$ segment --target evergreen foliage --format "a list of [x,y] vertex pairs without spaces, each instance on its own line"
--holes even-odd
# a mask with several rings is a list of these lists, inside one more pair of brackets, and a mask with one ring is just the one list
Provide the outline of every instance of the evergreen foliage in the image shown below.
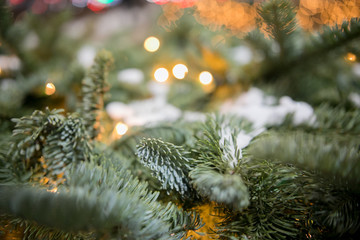
[[[209,117],[203,125],[203,132],[200,139],[198,139],[195,149],[193,151],[197,164],[195,168],[189,173],[195,188],[201,195],[209,198],[210,200],[227,204],[235,209],[240,210],[249,205],[249,195],[247,187],[238,173],[236,167],[241,165],[241,150],[237,148],[236,139],[236,132],[229,134],[232,119],[225,119],[218,116],[213,117]],[[245,121],[241,121],[238,125],[241,131],[241,126],[245,129],[250,127]],[[231,134],[227,137],[225,136]]]
[[113,61],[111,54],[104,50],[99,53],[95,59],[95,63],[90,70],[88,76],[84,79],[82,87],[83,99],[83,106],[82,113],[88,133],[92,140],[96,137],[99,131],[99,127],[98,123],[99,119],[99,113],[103,108],[103,96],[107,88],[106,80],[108,69],[112,65]]
[[140,144],[140,141],[145,138],[156,138],[161,139],[164,141],[172,143],[176,145],[182,145],[187,143],[189,137],[185,129],[178,127],[180,126],[165,124],[159,124],[159,125],[148,127],[142,127],[135,129],[130,133],[121,138],[113,143],[112,142],[112,147],[115,151],[119,152],[124,155],[130,157],[136,155],[137,149],[136,145]]
[[[96,142],[100,124],[99,117],[103,107],[107,73],[113,61],[110,52],[104,51],[99,53],[82,86],[83,104],[77,113],[63,114],[63,110],[37,110],[30,114],[12,120],[15,124],[12,137],[5,133],[0,139],[0,239],[3,227],[10,225],[23,234],[23,239],[189,239],[189,231],[198,231],[203,225],[201,217],[197,212],[202,206],[215,206],[217,223],[208,234],[221,239],[355,239],[360,234],[359,141],[360,111],[347,103],[347,91],[359,89],[341,89],[342,84],[354,84],[348,78],[345,83],[333,77],[347,71],[343,64],[343,54],[352,49],[359,49],[355,43],[360,37],[360,19],[353,19],[333,28],[325,28],[321,34],[308,38],[296,25],[294,8],[290,1],[272,0],[262,3],[259,9],[260,23],[271,38],[267,40],[258,29],[245,38],[263,52],[265,58],[258,71],[252,77],[258,81],[286,88],[287,94],[317,103],[321,91],[334,90],[340,96],[315,109],[316,122],[313,126],[305,125],[294,126],[291,114],[281,126],[271,126],[261,134],[246,120],[226,115],[211,115],[203,122],[190,123],[186,122],[140,127],[115,142],[109,147]],[[37,83],[41,71],[31,65],[28,56],[20,50],[14,50],[25,64],[24,75],[17,78],[13,90],[26,81],[29,85],[16,93],[22,96]],[[11,17],[4,3],[0,3],[0,38],[7,42],[9,49],[18,47],[19,39],[11,44],[17,30],[10,27]],[[0,99],[1,116],[10,117],[8,109],[20,107],[22,98],[18,102],[11,104]],[[84,74],[75,67],[74,72],[64,78],[77,79]],[[0,131],[10,125],[0,117]],[[162,192],[152,191],[159,188],[166,191],[170,197],[163,197]],[[151,179],[148,175],[150,170],[156,179]],[[44,58],[51,58],[52,54],[45,53]],[[54,35],[50,34],[48,41],[54,40]],[[337,59],[326,60],[330,55]]]
[[[73,162],[85,160],[89,157],[89,153],[91,148],[88,141],[89,138],[85,131],[85,128],[81,118],[69,115],[67,118],[59,114],[62,110],[49,110],[47,108],[45,112],[39,111],[35,111],[32,115],[13,120],[16,124],[13,134],[14,138],[8,155],[12,160],[16,166],[25,166],[25,170],[36,169],[49,172],[54,175],[60,174],[64,171],[64,167]],[[41,161],[42,157],[44,161],[43,165]]]
[[[284,56],[291,54],[291,49],[293,49],[293,41],[291,41],[291,37],[296,28],[296,14],[295,9],[291,2],[286,0],[274,0],[272,1],[265,2],[259,10],[259,14],[263,21],[265,25],[265,30],[277,43],[279,48],[280,54],[279,53],[280,58],[284,58]],[[279,60],[281,63],[282,59]]]
[[360,36],[360,23],[358,18],[351,19],[333,27],[326,26],[320,31],[313,34],[307,33],[297,25],[295,18],[295,12],[291,1],[283,0],[267,1],[260,5],[258,10],[259,14],[258,24],[269,34],[270,39],[268,39],[257,29],[247,35],[244,40],[264,55],[264,61],[258,67],[256,72],[247,75],[248,81],[273,89],[274,92],[280,95],[288,95],[295,99],[303,100],[315,104],[319,104],[324,100],[336,104],[343,103],[348,101],[347,97],[351,91],[360,92],[357,82],[349,74],[349,67],[344,58],[348,52],[359,53],[359,46],[357,43]]
[[[157,201],[159,193],[149,191],[146,183],[140,182],[125,169],[121,161],[109,156],[101,156],[94,151],[89,133],[94,133],[94,124],[96,120],[97,108],[93,108],[92,115],[85,114],[81,117],[75,113],[64,116],[60,114],[62,110],[35,111],[31,116],[27,116],[13,120],[16,124],[8,153],[1,149],[0,162],[1,169],[0,176],[1,183],[0,214],[6,219],[17,226],[24,227],[24,239],[52,238],[73,239],[92,239],[105,238],[136,239],[182,239],[189,230],[197,230],[202,224],[198,214],[192,211],[184,212],[175,205],[171,203],[164,205]],[[104,86],[106,66],[110,57],[109,53],[100,52],[91,71],[92,77],[96,85],[86,89],[86,93],[84,97],[87,101],[84,105],[101,107],[104,88],[99,93],[96,87]],[[57,186],[56,193],[47,191],[40,183],[46,184],[48,188],[53,188],[54,181],[44,181],[44,175],[48,175],[53,178]],[[39,182],[32,186],[27,184],[31,179]],[[91,124],[86,125],[86,118]]]
[[277,161],[296,164],[308,170],[317,172],[335,183],[344,183],[351,188],[357,188],[359,183],[360,165],[359,158],[360,158],[358,146],[358,137],[354,138],[337,136],[333,134],[321,135],[308,134],[296,131],[287,133],[275,133],[271,132],[265,137],[260,138],[254,143],[248,151],[253,156],[264,159],[271,159]]
[[173,190],[177,192],[183,196],[190,195],[192,189],[188,180],[188,173],[191,168],[190,164],[190,160],[186,157],[186,153],[183,148],[175,145],[171,143],[164,142],[159,139],[143,139],[140,144],[137,151],[139,157],[142,164],[150,168],[154,173],[158,179],[161,183],[163,189],[169,189]]

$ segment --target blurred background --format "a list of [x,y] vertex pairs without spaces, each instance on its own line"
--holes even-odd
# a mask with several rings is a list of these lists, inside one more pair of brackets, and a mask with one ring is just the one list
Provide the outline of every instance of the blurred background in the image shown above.
[[327,48],[327,42],[321,42],[324,27],[333,27],[360,15],[360,0],[293,0],[297,27],[291,31],[291,40],[284,46],[269,32],[257,9],[265,1],[255,0],[5,0],[5,5],[11,10],[11,24],[6,25],[2,18],[2,37],[0,41],[0,115],[2,120],[20,116],[46,106],[62,108],[72,112],[77,107],[80,97],[81,82],[92,63],[97,51],[105,48],[113,54],[115,63],[109,74],[110,91],[105,97],[106,112],[109,118],[115,121],[125,121],[126,125],[134,126],[160,120],[169,121],[184,117],[184,112],[189,113],[186,117],[197,117],[196,113],[218,110],[223,102],[242,93],[255,86],[274,96],[286,95],[298,101],[305,101],[315,106],[325,102],[335,105],[342,103],[356,107],[360,105],[359,88],[360,65],[359,61],[359,41],[354,41],[340,49]]

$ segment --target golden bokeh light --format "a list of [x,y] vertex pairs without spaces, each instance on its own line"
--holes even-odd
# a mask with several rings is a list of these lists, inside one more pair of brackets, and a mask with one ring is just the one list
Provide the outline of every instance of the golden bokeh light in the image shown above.
[[126,134],[126,133],[128,130],[128,126],[125,124],[121,122],[117,123],[115,128],[116,130],[117,135],[123,136],[122,135]]
[[153,36],[149,37],[144,41],[144,47],[146,51],[150,52],[154,52],[158,50],[160,46],[160,42],[159,39]]
[[48,189],[47,192],[51,192],[56,193],[58,189],[59,188],[55,187],[52,189]]
[[164,82],[168,80],[169,76],[169,73],[167,69],[165,68],[158,68],[154,73],[154,77],[156,81],[160,82]]
[[346,58],[348,61],[355,62],[356,60],[356,55],[350,52],[348,54],[347,52]]
[[199,76],[199,80],[202,84],[206,85],[210,84],[213,80],[213,77],[211,73],[207,71],[204,71],[200,73]]
[[182,64],[177,64],[173,67],[172,72],[175,78],[180,79],[184,79],[187,73],[188,73],[188,69],[186,65]]
[[45,94],[47,95],[51,95],[55,93],[56,91],[55,85],[52,83],[47,83],[45,89]]

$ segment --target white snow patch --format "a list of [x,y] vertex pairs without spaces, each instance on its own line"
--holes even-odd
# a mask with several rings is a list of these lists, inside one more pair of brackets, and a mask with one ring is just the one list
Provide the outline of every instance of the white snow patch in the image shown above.
[[144,80],[144,74],[140,69],[134,68],[129,68],[127,69],[126,69],[119,71],[117,77],[118,81],[125,83],[132,84],[139,84],[143,82]]
[[85,68],[89,68],[93,63],[96,55],[96,49],[93,47],[88,45],[84,45],[77,53],[77,59],[80,64]]
[[113,102],[108,104],[106,108],[107,113],[112,119],[117,120],[121,120],[129,126],[136,126],[148,124],[152,124],[162,122],[171,122],[175,121],[180,118],[182,113],[181,110],[172,105],[168,104],[163,98],[153,98],[145,100],[136,101],[126,104],[119,102]]
[[182,116],[185,121],[190,122],[202,121],[203,123],[206,119],[206,115],[200,112],[186,111],[184,111]]
[[250,142],[254,137],[265,131],[266,127],[282,124],[288,114],[293,114],[293,125],[308,124],[315,124],[315,117],[313,108],[308,104],[304,102],[297,102],[286,96],[279,99],[279,104],[275,105],[276,101],[275,97],[267,96],[259,89],[255,88],[251,88],[249,91],[239,96],[237,99],[229,100],[222,105],[220,112],[224,114],[233,114],[252,122],[254,130],[248,133],[241,130],[236,136],[236,143],[233,139],[230,127],[223,126],[219,133],[221,137],[219,144],[224,148],[224,156],[228,161],[230,166],[235,167],[239,160],[234,153],[239,152],[238,157],[242,159],[242,151]]
[[166,97],[169,91],[170,86],[166,83],[159,83],[154,81],[150,81],[148,84],[148,88],[149,90],[155,98],[160,98],[164,101],[166,101]]
[[245,65],[251,62],[253,58],[253,54],[250,48],[246,46],[238,46],[231,49],[231,51],[233,60],[240,65]]
[[360,95],[358,93],[352,92],[351,94],[350,92],[348,99],[349,97],[349,99],[355,106],[360,108]]
[[128,118],[134,115],[134,112],[132,108],[131,108],[127,105],[121,102],[110,102],[106,107],[106,111],[110,117],[114,120],[119,120],[123,119]]
[[286,96],[281,98],[278,105],[274,105],[275,101],[274,97],[265,96],[261,90],[256,88],[251,88],[249,91],[239,96],[237,99],[228,101],[223,104],[220,110],[223,113],[229,113],[246,119],[252,122],[255,129],[265,127],[269,125],[280,125],[284,120],[287,114],[294,114],[293,123],[294,125],[305,124],[303,123],[311,124],[315,124],[315,117],[314,112],[311,106],[304,102],[297,102]]

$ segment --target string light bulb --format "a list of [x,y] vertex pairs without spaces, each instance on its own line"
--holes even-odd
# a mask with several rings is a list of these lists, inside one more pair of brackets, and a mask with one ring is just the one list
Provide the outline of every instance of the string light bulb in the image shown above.
[[117,122],[115,129],[116,129],[116,133],[120,136],[125,135],[128,130],[128,126],[125,124],[121,122],[119,122],[118,124]]
[[188,69],[186,65],[182,64],[177,64],[173,67],[172,72],[175,78],[180,79],[184,79],[186,74],[188,73]]
[[55,93],[56,91],[55,85],[52,83],[47,83],[45,89],[45,94],[47,95],[51,95]]
[[207,71],[204,71],[200,73],[199,76],[199,80],[203,85],[207,85],[211,83],[213,81],[213,77],[211,73]]
[[160,46],[160,42],[159,39],[153,36],[151,36],[147,38],[144,42],[144,47],[146,51],[150,52],[154,52],[158,50]]
[[352,62],[355,62],[356,60],[356,55],[350,52],[348,54],[347,52],[346,59]]
[[154,73],[154,77],[156,81],[161,82],[166,82],[169,77],[169,73],[167,69],[165,68],[158,68]]

